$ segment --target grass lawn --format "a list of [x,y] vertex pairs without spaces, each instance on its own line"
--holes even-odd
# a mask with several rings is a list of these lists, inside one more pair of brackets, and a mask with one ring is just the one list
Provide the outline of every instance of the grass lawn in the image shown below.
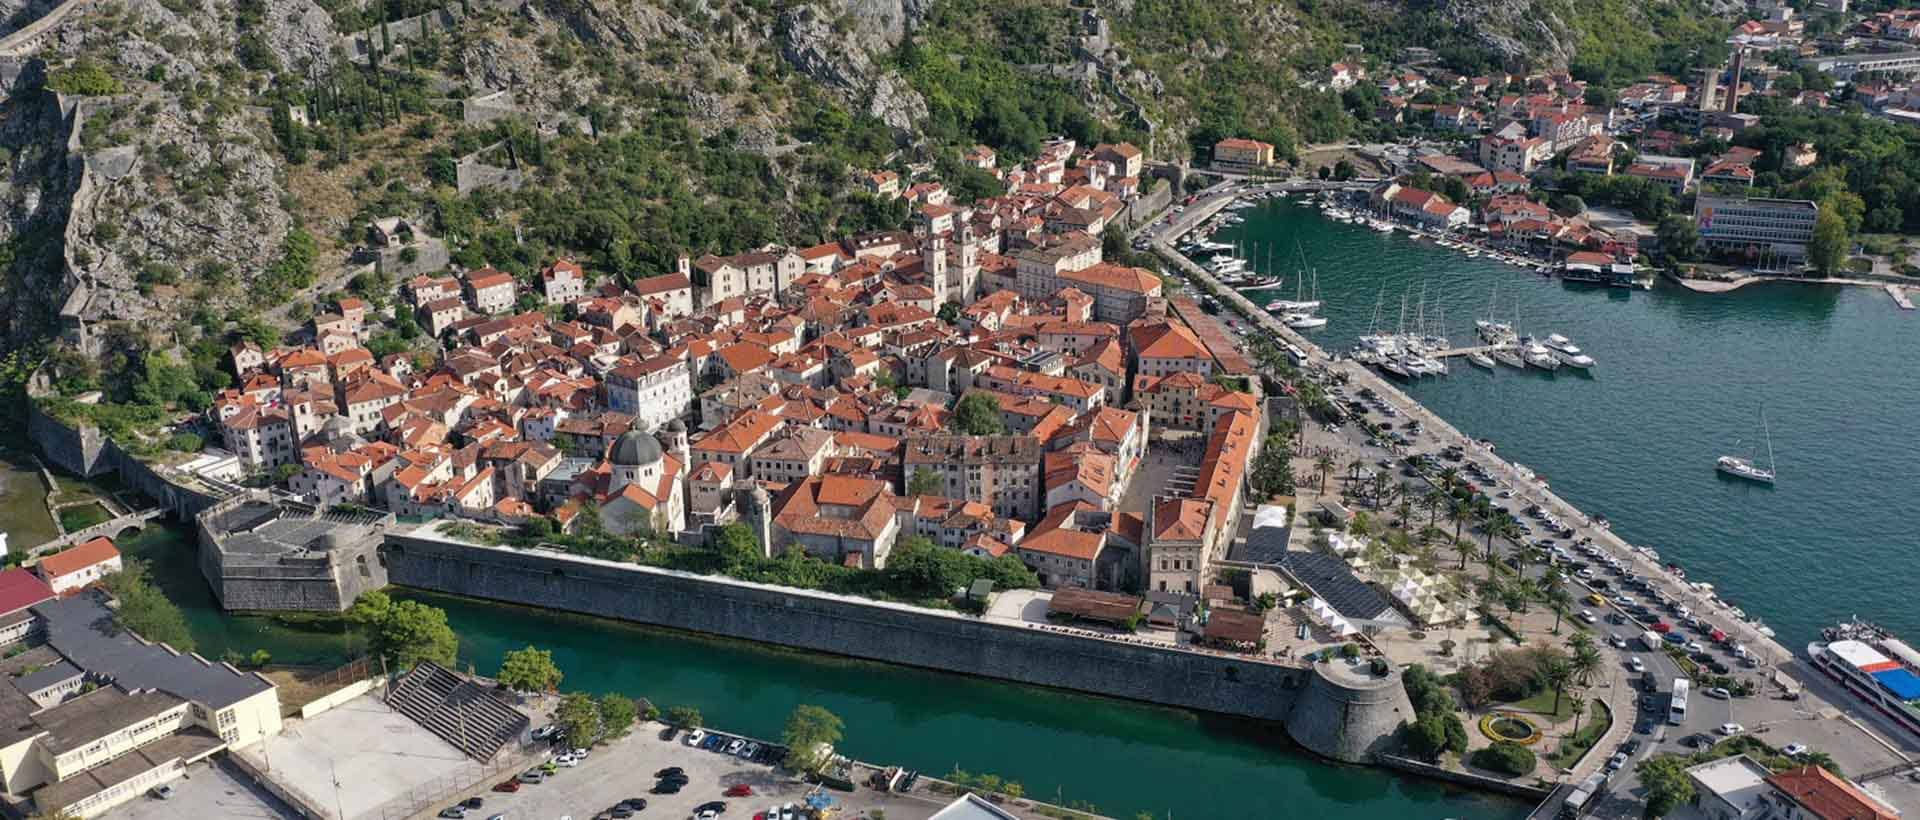
[[1611,723],[1610,713],[1602,701],[1596,700],[1589,704],[1589,717],[1583,720],[1578,733],[1561,741],[1560,745],[1547,758],[1552,765],[1559,768],[1568,768],[1574,765],[1591,746],[1604,736]]
[[1572,715],[1572,703],[1570,696],[1562,695],[1559,699],[1558,710],[1555,709],[1555,695],[1553,691],[1547,690],[1528,698],[1503,704],[1501,708],[1547,717],[1556,723],[1570,720]]
[[76,532],[109,520],[111,516],[104,506],[96,502],[80,506],[62,508],[58,512],[61,525],[66,532]]

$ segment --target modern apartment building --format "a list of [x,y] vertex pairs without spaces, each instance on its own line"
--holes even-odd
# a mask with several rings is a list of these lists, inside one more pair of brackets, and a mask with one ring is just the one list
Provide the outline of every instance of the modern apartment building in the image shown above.
[[1763,268],[1804,263],[1818,209],[1815,202],[1804,200],[1770,199],[1701,195],[1696,198],[1694,218],[1701,242],[1712,252],[1724,254],[1746,254]]

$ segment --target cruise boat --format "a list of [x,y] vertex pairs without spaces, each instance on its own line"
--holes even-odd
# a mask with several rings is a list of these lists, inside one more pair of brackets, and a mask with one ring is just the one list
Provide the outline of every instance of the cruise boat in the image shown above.
[[1850,696],[1885,715],[1893,722],[1914,735],[1920,735],[1920,652],[1880,627],[1856,620],[1822,630],[1822,640],[1808,644],[1807,651],[1812,666],[1837,683]]

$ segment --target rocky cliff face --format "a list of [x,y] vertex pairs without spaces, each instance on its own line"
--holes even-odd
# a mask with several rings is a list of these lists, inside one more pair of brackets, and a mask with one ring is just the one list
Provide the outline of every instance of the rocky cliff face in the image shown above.
[[845,0],[789,7],[780,14],[776,33],[782,57],[802,74],[839,95],[845,101],[886,123],[900,137],[908,137],[928,113],[924,99],[893,70],[882,71],[873,63],[872,54],[896,46],[924,16],[924,0]]

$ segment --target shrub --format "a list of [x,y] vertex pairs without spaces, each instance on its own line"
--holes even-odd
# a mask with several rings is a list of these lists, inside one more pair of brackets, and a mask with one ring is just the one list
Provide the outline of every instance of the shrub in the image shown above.
[[1477,751],[1472,756],[1473,765],[1512,776],[1520,776],[1533,772],[1537,762],[1535,754],[1530,750],[1518,744],[1506,742],[1499,742]]

